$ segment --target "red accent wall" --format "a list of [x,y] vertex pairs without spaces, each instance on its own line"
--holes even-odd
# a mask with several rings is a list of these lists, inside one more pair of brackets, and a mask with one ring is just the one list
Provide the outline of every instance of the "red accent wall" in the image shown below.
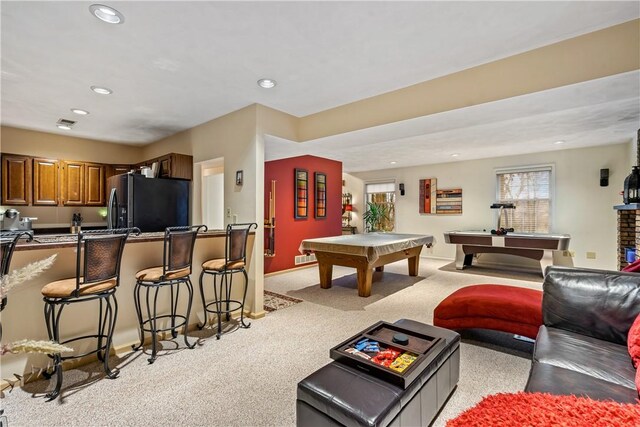
[[[266,273],[295,268],[294,257],[300,254],[298,250],[301,241],[307,238],[334,236],[341,234],[342,214],[342,163],[338,161],[307,155],[297,157],[265,162],[265,218],[269,213],[269,194],[271,190],[271,181],[276,179],[276,202],[275,257],[265,257],[264,268]],[[307,170],[309,179],[309,204],[308,217],[304,219],[294,219],[294,172],[296,168]],[[315,185],[314,172],[321,172],[326,174],[327,180],[327,213],[326,218],[315,218]],[[265,242],[269,233],[269,229],[265,229]]]

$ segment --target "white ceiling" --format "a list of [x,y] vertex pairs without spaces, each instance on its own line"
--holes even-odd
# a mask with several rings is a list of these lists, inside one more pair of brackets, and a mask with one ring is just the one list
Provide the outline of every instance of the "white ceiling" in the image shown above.
[[[356,172],[450,162],[628,142],[640,127],[640,72],[630,72],[615,76],[549,90],[391,124],[302,143],[298,143],[271,136],[265,136],[265,159],[270,160],[308,154],[342,161],[344,172]],[[557,140],[564,140],[565,144],[555,145]],[[455,159],[451,154],[460,154]]]
[[[639,2],[164,2],[105,2],[125,14],[124,25],[108,25],[89,15],[89,2],[1,2],[1,124],[12,126],[131,144],[148,143],[256,102],[296,115],[302,116],[430,79],[640,17]],[[520,107],[531,110],[533,118],[516,117],[517,132],[503,120],[501,126],[476,125],[457,130],[461,122],[450,119],[439,126],[450,126],[450,136],[438,141],[444,157],[450,148],[441,141],[468,141],[455,149],[471,156],[476,149],[483,153],[513,150],[514,133],[518,140],[529,134],[528,149],[544,139],[542,129],[566,132],[577,137],[582,127],[567,128],[555,125],[593,113],[602,124],[622,110],[638,115],[628,98],[612,97],[611,101],[585,111],[582,106],[547,114],[527,101]],[[54,128],[58,118],[79,120],[72,132],[65,133]],[[278,87],[269,91],[259,88],[255,82],[264,76],[278,80]],[[115,90],[112,96],[99,96],[89,90],[90,85],[103,85]],[[344,156],[347,166],[359,156],[357,147],[345,147]],[[480,142],[482,130],[494,146],[472,148],[470,140]],[[416,137],[402,142],[408,146],[420,146],[426,137]],[[76,116],[68,110],[74,107],[91,111],[88,117]],[[509,107],[473,114],[509,113]],[[385,145],[375,130],[369,136]],[[398,142],[386,140],[386,148],[393,148]],[[415,156],[407,154],[406,162],[415,162]],[[395,139],[408,131],[388,135]],[[562,102],[563,96],[551,97]],[[591,123],[582,119],[580,126]]]

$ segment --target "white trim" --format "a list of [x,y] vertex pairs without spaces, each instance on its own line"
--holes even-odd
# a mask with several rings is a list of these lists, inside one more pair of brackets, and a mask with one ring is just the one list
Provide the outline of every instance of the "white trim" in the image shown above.
[[[397,177],[390,177],[388,178],[380,178],[363,181],[363,186],[362,217],[363,217],[366,211],[367,207],[368,196],[367,187],[368,184],[375,184],[394,183],[394,208],[397,208],[398,190],[396,183],[397,183]],[[394,216],[394,232],[397,232],[398,226],[398,217],[397,212]],[[363,218],[362,219],[362,233],[366,233],[366,224]]]

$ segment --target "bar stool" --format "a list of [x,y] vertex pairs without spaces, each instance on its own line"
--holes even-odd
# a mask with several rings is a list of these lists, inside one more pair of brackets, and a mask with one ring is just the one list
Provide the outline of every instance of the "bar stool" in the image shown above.
[[[184,341],[188,348],[193,348],[195,344],[190,344],[187,338],[188,323],[193,297],[193,286],[190,279],[190,275],[192,271],[192,257],[197,234],[200,230],[207,231],[207,227],[203,225],[166,228],[164,237],[163,260],[162,266],[147,268],[136,273],[136,284],[134,290],[134,301],[140,329],[140,344],[131,346],[135,352],[145,344],[145,332],[150,332],[152,337],[152,354],[148,361],[151,365],[157,359],[157,333],[170,330],[173,338],[177,338],[177,329],[184,325]],[[158,293],[160,288],[170,287],[170,315],[158,315],[157,311]],[[185,315],[176,314],[179,300],[180,288],[184,282],[188,292],[187,310]],[[147,291],[145,295],[147,319],[143,319],[140,293],[143,288]],[[170,326],[165,328],[158,328],[158,319],[170,319]],[[150,292],[154,289],[153,303],[150,303]],[[180,323],[175,322],[180,319]]]
[[[53,371],[44,374],[47,379],[57,373],[56,389],[46,395],[48,401],[53,400],[59,395],[63,379],[62,362],[69,359],[84,357],[95,352],[99,360],[103,362],[107,377],[113,379],[119,374],[119,370],[111,370],[108,363],[110,349],[118,311],[118,306],[115,293],[120,281],[120,270],[122,254],[127,238],[132,231],[140,235],[140,230],[136,228],[87,231],[78,233],[76,265],[76,277],[50,282],[42,288],[45,318],[49,339],[64,344],[90,338],[98,339],[96,349],[80,355],[63,357],[58,353],[50,356],[54,362]],[[97,333],[60,341],[60,319],[63,308],[70,304],[85,302],[99,300],[99,319]]]
[[[200,291],[204,312],[204,323],[197,325],[201,329],[208,324],[208,313],[215,313],[217,317],[217,339],[220,339],[222,324],[221,320],[222,314],[226,314],[226,320],[229,321],[232,312],[240,309],[240,320],[242,328],[249,328],[251,323],[245,324],[244,319],[244,308],[248,285],[248,278],[246,270],[246,247],[250,230],[257,227],[257,223],[245,223],[241,224],[229,224],[226,229],[225,244],[225,257],[205,261],[202,265],[202,270],[199,281]],[[245,285],[242,301],[231,299],[231,293],[233,282],[234,273],[243,273]],[[214,301],[206,304],[203,285],[205,273],[213,276]],[[221,276],[219,283],[219,293],[217,288],[218,276]],[[215,304],[215,309],[209,308]],[[225,290],[223,295],[223,283]]]

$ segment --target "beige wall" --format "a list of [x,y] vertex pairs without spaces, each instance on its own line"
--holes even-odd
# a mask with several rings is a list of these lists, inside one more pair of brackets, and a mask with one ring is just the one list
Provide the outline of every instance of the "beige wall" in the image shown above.
[[[453,259],[455,254],[455,246],[444,243],[443,232],[453,230],[478,230],[495,228],[495,212],[488,207],[496,198],[495,168],[545,164],[553,164],[555,168],[555,193],[552,222],[552,232],[571,234],[570,250],[575,251],[574,266],[617,270],[617,238],[616,214],[612,207],[623,202],[620,194],[624,179],[628,172],[628,143],[589,148],[573,149],[543,153],[449,163],[352,174],[364,181],[384,179],[395,179],[396,183],[405,183],[406,195],[401,197],[397,191],[396,220],[396,232],[432,234],[436,240],[433,249],[423,254],[432,256]],[[422,215],[418,213],[419,179],[436,177],[438,188],[463,188],[463,214],[450,216],[440,215]],[[608,187],[599,187],[599,172],[601,168],[610,168],[610,183]],[[596,259],[586,259],[586,251],[596,252]],[[569,259],[558,261],[568,263]],[[363,205],[357,209],[364,209]]]
[[365,230],[362,218],[365,211],[364,208],[365,203],[364,198],[364,181],[353,175],[347,173],[343,173],[344,186],[343,187],[343,193],[351,193],[352,197],[352,206],[353,210],[352,214],[351,225],[357,227],[357,232],[361,233]]
[[632,166],[637,165],[638,151],[638,134],[640,134],[640,129],[637,134],[632,138],[628,144],[628,148],[629,172],[630,173]]
[[[254,104],[143,147],[144,158],[152,158],[168,152],[175,152],[192,155],[195,163],[224,158],[224,193],[225,213],[228,208],[232,214],[232,218],[225,218],[226,223],[233,222],[234,216],[238,223],[256,222],[258,226],[249,275],[250,279],[249,296],[251,303],[251,312],[258,314],[263,313],[263,231],[264,143],[261,136],[257,135],[258,121],[257,114],[258,106]],[[199,197],[193,197],[192,212],[192,223],[196,224],[201,222],[201,206]],[[201,194],[201,167],[194,168],[193,194]],[[235,175],[238,170],[243,170],[243,186],[235,185]]]
[[136,163],[143,160],[142,156],[143,150],[141,146],[124,145],[95,140],[22,129],[12,127],[2,126],[0,130],[0,152],[43,157],[47,158],[73,160],[111,164],[121,164]]

